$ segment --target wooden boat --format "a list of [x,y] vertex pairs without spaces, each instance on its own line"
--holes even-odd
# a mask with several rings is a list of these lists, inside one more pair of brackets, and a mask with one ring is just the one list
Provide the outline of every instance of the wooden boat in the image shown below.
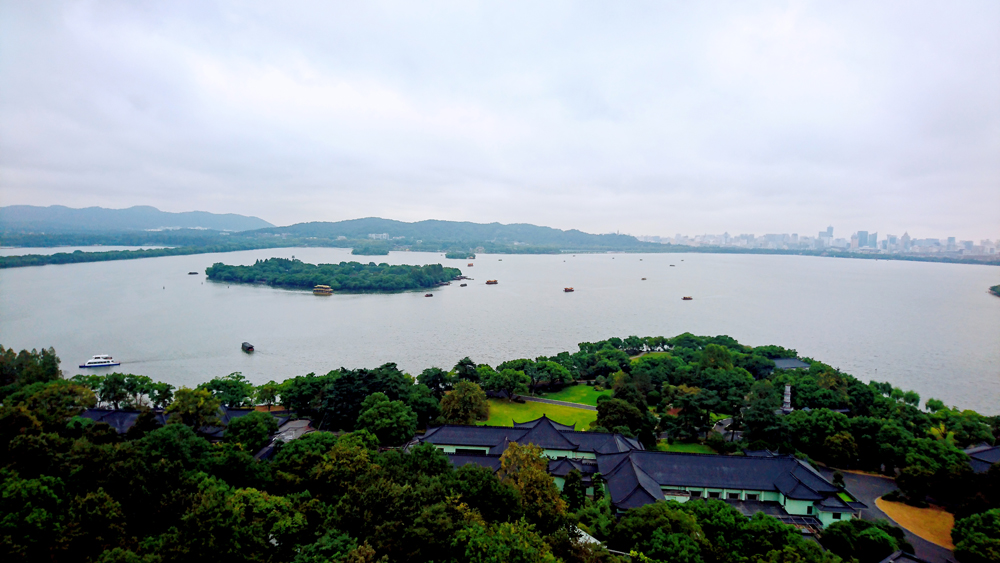
[[565,289],[564,287],[564,292],[573,292],[575,291],[573,287],[566,287]]
[[643,281],[646,281],[647,278],[644,277],[640,279]]
[[474,265],[473,263],[469,263],[468,262],[467,267],[473,267]]
[[675,266],[674,264],[670,264],[669,267],[675,267]]
[[683,298],[682,296],[682,300],[693,300],[693,297],[688,296],[684,296]]
[[242,350],[245,352],[249,353],[254,351],[254,346],[248,342],[243,342],[241,346]]
[[423,296],[428,297],[432,297],[435,296],[431,293],[427,293]]
[[187,275],[198,275],[198,272],[192,271],[187,273],[189,274]]
[[469,284],[463,283],[459,285],[461,286],[459,287],[465,287]]
[[316,285],[313,290],[314,295],[332,295],[333,291],[331,287],[327,285]]
[[486,283],[488,285],[494,285],[498,284],[498,281],[496,280],[487,280]]

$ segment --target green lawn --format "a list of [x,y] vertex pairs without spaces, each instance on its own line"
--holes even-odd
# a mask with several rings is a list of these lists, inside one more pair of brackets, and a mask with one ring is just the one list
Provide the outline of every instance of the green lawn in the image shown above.
[[593,411],[564,406],[533,402],[517,403],[494,399],[489,399],[490,417],[484,424],[494,426],[512,426],[514,421],[525,422],[539,418],[544,414],[556,422],[570,425],[576,423],[576,430],[586,430],[592,422],[596,420],[597,412]]
[[660,440],[657,445],[657,449],[660,451],[666,451],[678,453],[718,454],[715,450],[706,445],[699,443],[681,443],[677,442],[668,445],[666,440]]
[[575,385],[566,387],[559,391],[540,395],[542,398],[561,401],[583,404],[593,406],[597,406],[597,398],[602,395],[606,395],[610,396],[610,392],[606,391],[599,392],[595,391],[593,387],[586,385]]
[[658,357],[665,356],[669,355],[669,352],[649,352],[639,356],[630,357],[633,362],[641,358],[648,357]]

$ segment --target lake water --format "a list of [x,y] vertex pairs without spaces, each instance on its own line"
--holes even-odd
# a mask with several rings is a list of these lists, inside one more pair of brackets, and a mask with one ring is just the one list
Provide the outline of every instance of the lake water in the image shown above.
[[[68,376],[82,371],[75,367],[96,353],[107,353],[122,361],[121,371],[144,374],[181,387],[239,370],[256,383],[342,367],[373,367],[392,360],[414,375],[430,365],[449,369],[463,356],[494,365],[503,360],[576,350],[576,343],[626,335],[727,334],[748,345],[776,344],[797,349],[801,355],[820,359],[864,380],[879,379],[959,407],[1000,414],[1000,299],[987,293],[987,288],[1000,282],[1000,267],[792,256],[682,254],[479,255],[470,269],[467,260],[446,260],[441,254],[400,252],[380,257],[352,257],[346,249],[293,248],[0,270],[0,343],[14,349],[55,346]],[[203,272],[211,263],[248,264],[271,256],[294,257],[310,263],[326,263],[355,260],[408,264],[441,263],[459,268],[475,280],[432,290],[433,298],[424,297],[425,291],[390,294],[315,296],[310,292],[208,282]],[[240,352],[244,340],[257,346],[253,355]],[[486,279],[499,279],[499,285],[485,286]]]

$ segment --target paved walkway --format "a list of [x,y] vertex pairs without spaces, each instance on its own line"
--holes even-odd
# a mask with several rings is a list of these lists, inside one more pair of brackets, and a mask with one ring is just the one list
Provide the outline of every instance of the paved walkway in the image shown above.
[[[869,521],[881,519],[885,519],[898,525],[876,506],[875,499],[897,488],[895,481],[889,478],[855,473],[843,472],[846,488],[869,507],[862,511],[862,518]],[[920,538],[904,528],[906,540],[914,546],[915,555],[932,563],[947,563],[955,561],[952,551]],[[833,470],[825,467],[816,467],[823,475],[832,480]]]
[[520,396],[526,401],[544,403],[564,406],[586,410],[596,411],[598,409],[593,406],[576,403],[567,402],[534,397],[524,396]]

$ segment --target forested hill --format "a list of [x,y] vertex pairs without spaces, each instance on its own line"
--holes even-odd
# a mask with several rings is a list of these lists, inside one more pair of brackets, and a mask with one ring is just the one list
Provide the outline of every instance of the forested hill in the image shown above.
[[272,227],[271,223],[259,218],[233,214],[217,214],[199,211],[177,213],[165,212],[149,206],[137,206],[124,209],[111,209],[96,207],[77,209],[61,206],[40,207],[36,206],[15,205],[0,208],[0,232],[100,232],[182,228],[209,229],[219,231],[244,231]]
[[446,268],[439,264],[431,264],[423,266],[396,265],[350,262],[314,265],[295,260],[274,258],[265,260],[258,260],[251,266],[234,266],[217,263],[205,270],[209,279],[222,282],[249,283],[263,283],[273,286],[310,289],[317,285],[329,285],[334,291],[355,292],[388,292],[427,288],[452,280],[461,275],[461,270],[454,268]]
[[505,245],[519,244],[566,249],[630,249],[655,248],[661,246],[642,242],[631,236],[614,234],[591,234],[576,230],[564,230],[527,224],[476,223],[435,220],[428,220],[411,223],[379,218],[363,218],[336,222],[313,222],[260,230],[261,233],[286,234],[290,236],[335,239],[342,236],[348,239],[367,239],[369,234],[387,234],[390,239],[401,237],[410,241],[457,243],[465,245],[479,245],[486,243]]

